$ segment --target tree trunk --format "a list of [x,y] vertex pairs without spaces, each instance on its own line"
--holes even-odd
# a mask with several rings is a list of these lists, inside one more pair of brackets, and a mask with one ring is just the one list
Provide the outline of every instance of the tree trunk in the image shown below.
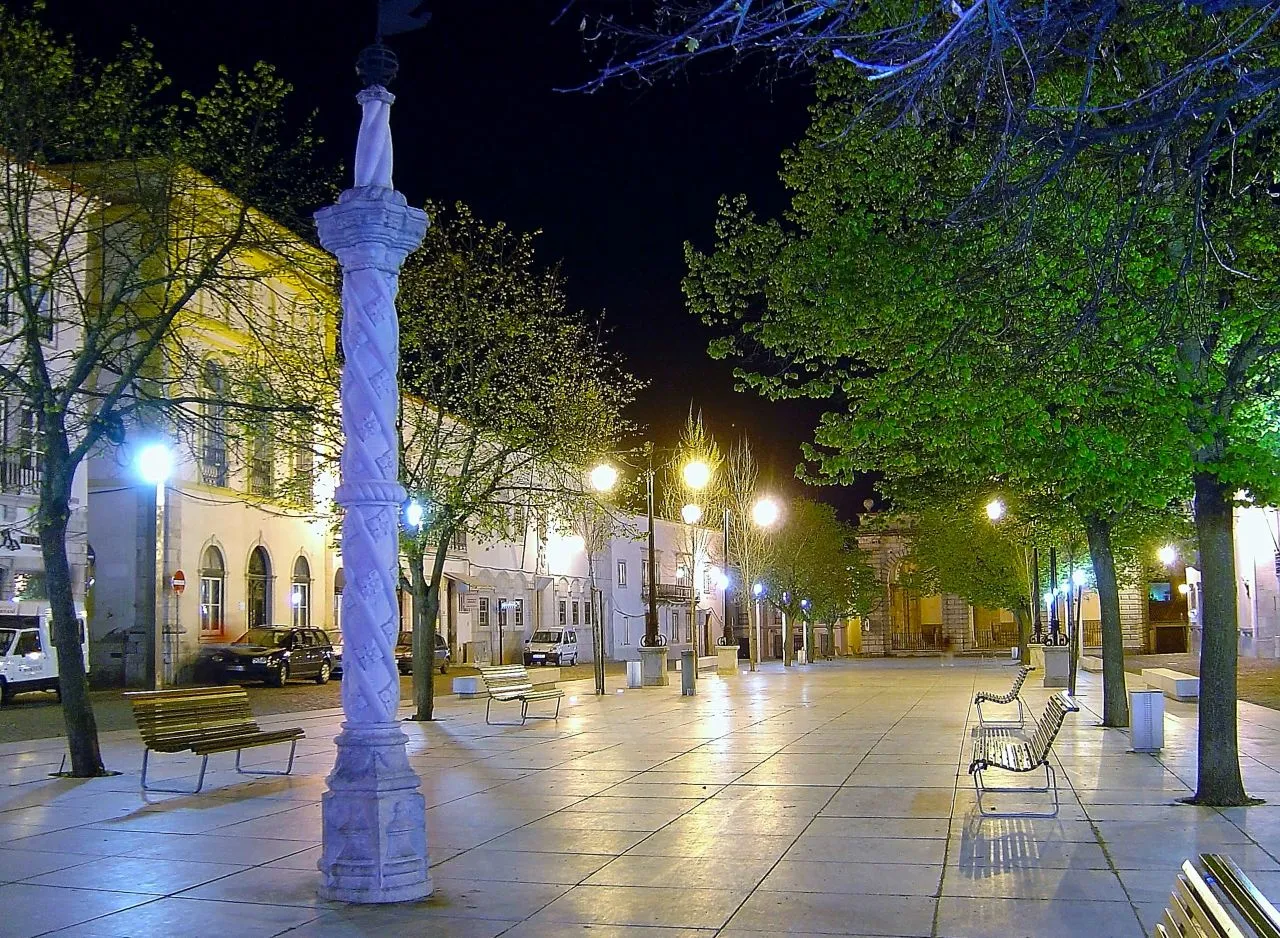
[[1109,520],[1095,515],[1085,514],[1082,518],[1088,541],[1091,560],[1096,581],[1100,607],[1103,669],[1103,707],[1102,726],[1122,728],[1129,726],[1129,715],[1124,673],[1124,651],[1116,570],[1112,541],[1112,526]]
[[95,717],[90,698],[79,624],[75,613],[72,577],[66,544],[69,509],[70,477],[75,469],[59,466],[52,445],[46,459],[37,522],[52,621],[51,640],[56,650],[62,711],[71,761],[71,776],[87,778],[107,775],[100,749]]
[[783,663],[785,667],[791,667],[793,663],[793,642],[792,633],[794,628],[794,624],[790,615],[784,610],[782,616],[782,645]]
[[441,533],[434,557],[430,580],[424,575],[425,553],[418,545],[411,545],[407,551],[411,569],[411,591],[413,599],[413,694],[415,710],[411,718],[415,721],[433,721],[435,658],[435,625],[440,607],[439,596],[450,533]]
[[1032,627],[1031,614],[1024,604],[1017,604],[1014,610],[1014,616],[1018,629],[1018,638],[1019,660],[1024,666],[1030,666],[1031,661],[1029,650],[1029,646]]
[[748,644],[749,660],[749,671],[756,671],[759,652],[756,633],[757,606],[754,596],[748,600],[747,611]]
[[1253,803],[1244,790],[1239,764],[1237,717],[1237,605],[1232,503],[1226,485],[1213,474],[1203,471],[1195,473],[1195,521],[1200,557],[1203,593],[1199,709],[1198,771],[1197,789],[1190,803],[1214,806],[1237,806]]

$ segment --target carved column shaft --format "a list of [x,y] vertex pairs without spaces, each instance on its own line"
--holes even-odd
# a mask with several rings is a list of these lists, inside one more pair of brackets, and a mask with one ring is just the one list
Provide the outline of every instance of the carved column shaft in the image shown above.
[[397,597],[399,513],[406,494],[398,482],[397,383],[399,340],[395,303],[399,271],[405,257],[422,243],[428,219],[392,188],[388,111],[392,96],[382,88],[370,88],[358,97],[364,111],[359,144],[357,186],[341,194],[338,204],[316,213],[321,244],[338,258],[343,271],[341,340],[344,358],[341,386],[342,423],[345,437],[336,501],[343,507],[342,553],[347,585],[342,597],[344,644],[343,707],[346,719],[337,741],[338,752],[323,803],[322,897],[347,901],[373,903],[415,900],[429,895],[424,800],[406,754],[406,737],[398,725],[399,676],[393,651],[400,625]]

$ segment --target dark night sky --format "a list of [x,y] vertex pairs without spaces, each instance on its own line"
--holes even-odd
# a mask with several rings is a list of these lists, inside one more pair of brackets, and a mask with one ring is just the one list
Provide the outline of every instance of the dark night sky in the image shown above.
[[[690,404],[701,409],[712,430],[726,444],[745,429],[778,486],[799,492],[791,475],[820,408],[800,403],[776,404],[733,390],[730,368],[706,356],[707,331],[685,311],[680,290],[685,239],[708,247],[719,194],[747,192],[761,213],[775,213],[786,204],[777,176],[780,153],[803,133],[812,91],[802,78],[768,84],[749,71],[691,76],[641,91],[614,88],[592,95],[558,93],[593,74],[574,21],[551,25],[560,0],[435,0],[429,28],[391,40],[402,62],[392,120],[396,146],[396,184],[414,203],[426,198],[466,201],[485,218],[544,233],[539,246],[545,262],[562,259],[573,304],[607,311],[616,342],[632,371],[650,383],[632,414],[660,445],[674,442]],[[181,87],[204,89],[219,63],[241,69],[260,59],[273,62],[295,86],[301,113],[314,108],[332,160],[349,166],[357,123],[353,57],[370,40],[369,3],[352,0],[224,0],[181,4],[168,0],[48,0],[46,20],[94,54],[108,54],[133,28],[156,44],[159,57]],[[850,511],[867,492],[823,488],[810,493]]]

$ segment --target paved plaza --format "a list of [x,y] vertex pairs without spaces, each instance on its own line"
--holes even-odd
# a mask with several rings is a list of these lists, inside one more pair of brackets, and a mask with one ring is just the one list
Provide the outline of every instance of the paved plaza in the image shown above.
[[[264,726],[305,726],[295,774],[288,779],[236,775],[230,755],[214,756],[204,794],[142,796],[137,785],[142,748],[130,730],[103,734],[107,762],[121,777],[82,781],[51,779],[63,755],[59,739],[0,746],[0,936],[247,938],[394,935],[458,938],[590,936],[761,938],[771,935],[1130,938],[1148,933],[1171,888],[1180,860],[1201,850],[1230,853],[1272,899],[1280,895],[1280,805],[1218,811],[1175,804],[1194,779],[1195,706],[1169,702],[1165,751],[1159,756],[1128,754],[1128,734],[1096,727],[1101,693],[1093,675],[1082,675],[1081,713],[1070,715],[1056,746],[1064,804],[1053,820],[977,820],[968,769],[975,689],[1007,689],[1012,669],[989,662],[942,667],[935,660],[832,662],[700,681],[698,697],[682,699],[677,685],[593,697],[588,682],[570,683],[560,719],[507,727],[486,726],[483,702],[443,699],[434,725],[405,724],[427,801],[434,898],[413,906],[349,908],[316,898],[321,796],[341,719],[340,711],[285,714],[263,720]],[[1242,703],[1241,741],[1249,791],[1280,804],[1280,713]],[[190,779],[198,761],[160,756],[166,775]],[[280,753],[246,751],[246,763],[280,768]],[[1049,692],[1035,687],[1025,697],[1037,709]]]

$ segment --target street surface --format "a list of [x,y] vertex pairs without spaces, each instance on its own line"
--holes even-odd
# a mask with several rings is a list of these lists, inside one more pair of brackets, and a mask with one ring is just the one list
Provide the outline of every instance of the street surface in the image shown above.
[[[336,711],[282,714],[262,722],[307,730],[292,778],[237,776],[230,755],[213,758],[205,793],[142,796],[137,783],[142,750],[133,731],[103,734],[107,762],[124,776],[78,781],[48,778],[63,752],[59,740],[0,744],[0,897],[5,938],[172,935],[245,938],[410,935],[437,938],[545,938],[588,933],[613,938],[764,938],[782,933],[920,938],[1137,938],[1150,933],[1183,858],[1204,850],[1231,854],[1274,901],[1280,892],[1280,713],[1245,703],[1240,708],[1245,784],[1268,805],[1223,811],[1175,804],[1195,778],[1195,706],[1167,701],[1166,748],[1158,755],[1131,753],[1128,733],[1096,727],[1100,696],[1094,675],[1082,675],[1081,713],[1069,716],[1055,747],[1063,804],[1057,819],[977,820],[968,768],[975,688],[1006,690],[1012,669],[990,663],[880,660],[835,662],[702,679],[696,697],[682,697],[675,685],[593,695],[589,683],[569,684],[559,721],[488,727],[482,701],[440,700],[435,724],[405,724],[412,763],[423,778],[435,895],[412,906],[352,908],[316,899],[320,804],[342,715]],[[163,754],[153,763],[160,779],[189,784],[198,761]],[[282,767],[280,751],[257,749],[245,753],[248,766]],[[1048,693],[1034,685],[1023,693],[1037,711]],[[1010,795],[1003,808],[1045,806]]]

